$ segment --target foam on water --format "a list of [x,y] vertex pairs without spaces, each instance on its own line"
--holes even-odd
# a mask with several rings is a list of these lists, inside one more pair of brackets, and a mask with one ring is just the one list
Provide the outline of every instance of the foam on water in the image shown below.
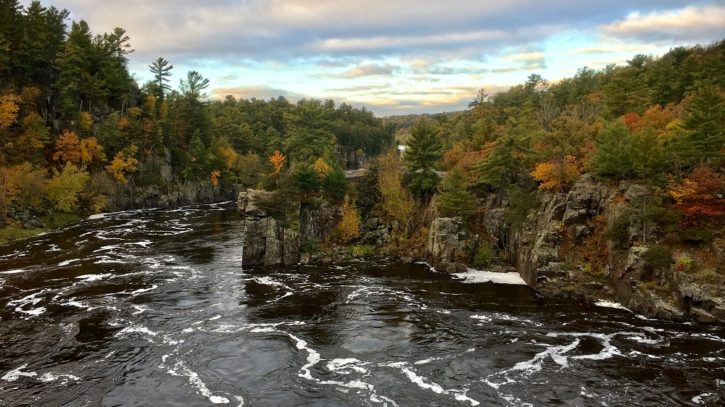
[[466,283],[485,283],[490,282],[495,284],[526,285],[526,282],[523,280],[518,272],[492,272],[473,269],[469,268],[467,272],[463,273],[452,273],[452,275]]
[[631,312],[633,312],[624,306],[616,302],[609,301],[600,299],[595,302],[594,305],[600,307],[618,309],[625,310]]
[[8,371],[1,379],[9,382],[13,382],[17,380],[21,377],[36,377],[38,374],[35,372],[22,372],[27,367],[27,363],[15,369]]

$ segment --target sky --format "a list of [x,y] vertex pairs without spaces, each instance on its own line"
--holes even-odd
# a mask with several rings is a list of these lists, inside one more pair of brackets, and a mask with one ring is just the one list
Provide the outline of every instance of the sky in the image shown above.
[[535,72],[551,82],[574,75],[583,65],[598,70],[609,64],[624,64],[636,54],[661,55],[674,46],[712,43],[725,37],[725,0],[690,1],[658,0],[328,0],[40,0],[43,5],[69,9],[72,20],[86,19],[94,33],[111,32],[115,26],[125,28],[132,41],[129,69],[142,84],[149,79],[148,64],[160,55],[174,64],[172,85],[178,86],[179,80],[191,69],[210,79],[209,98],[238,97],[267,99],[281,95],[289,99],[323,98],[366,107],[380,116],[463,110],[481,88],[491,94],[523,82]]

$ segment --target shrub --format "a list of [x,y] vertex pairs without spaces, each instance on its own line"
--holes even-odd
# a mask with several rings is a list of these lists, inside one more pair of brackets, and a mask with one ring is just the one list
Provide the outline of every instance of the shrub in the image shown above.
[[359,237],[360,233],[360,218],[358,212],[351,202],[350,198],[346,196],[342,209],[342,214],[341,219],[335,230],[336,236],[343,242],[347,243]]
[[642,256],[646,267],[652,269],[664,269],[669,267],[673,262],[673,258],[672,251],[666,246],[657,245],[649,248]]
[[473,266],[477,268],[483,268],[487,267],[491,265],[495,257],[495,253],[489,242],[483,242],[477,247],[475,255],[473,261]]
[[679,255],[675,259],[675,269],[680,272],[690,272],[693,268],[693,261],[692,257],[684,253]]

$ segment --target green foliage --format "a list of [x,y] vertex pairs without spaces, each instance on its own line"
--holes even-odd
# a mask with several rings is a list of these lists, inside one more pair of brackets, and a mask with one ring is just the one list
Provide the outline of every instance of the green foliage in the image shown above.
[[692,166],[702,162],[714,161],[714,164],[723,164],[722,152],[725,147],[725,100],[715,86],[707,85],[699,89],[687,107],[684,117],[683,127],[686,131],[675,144],[676,152],[685,164]]
[[405,149],[404,158],[409,171],[409,176],[410,180],[409,187],[415,194],[425,195],[433,191],[439,181],[439,177],[435,171],[435,165],[442,157],[442,144],[435,129],[430,121],[421,119],[413,126],[406,150]]
[[344,198],[348,189],[347,181],[344,173],[338,166],[322,180],[322,189],[331,200],[338,202]]
[[476,209],[476,200],[475,195],[466,190],[466,181],[462,173],[457,170],[453,170],[444,178],[440,186],[440,192],[437,196],[436,202],[441,212],[444,216],[465,216],[474,213]]
[[477,248],[474,256],[472,265],[478,269],[482,269],[488,267],[492,264],[495,259],[495,252],[490,243],[485,241],[484,241]]
[[516,185],[512,185],[506,190],[506,194],[508,201],[508,205],[505,210],[504,217],[505,221],[510,225],[513,230],[519,230],[527,220],[529,213],[539,207],[539,203],[535,191]]
[[642,256],[646,267],[652,270],[659,270],[669,268],[673,262],[673,255],[671,249],[665,246],[657,245],[649,248]]

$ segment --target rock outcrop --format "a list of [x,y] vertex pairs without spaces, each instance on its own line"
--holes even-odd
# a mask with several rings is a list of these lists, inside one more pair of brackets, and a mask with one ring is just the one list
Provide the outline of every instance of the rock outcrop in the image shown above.
[[427,246],[427,250],[429,254],[431,263],[439,269],[449,272],[456,272],[465,271],[468,267],[465,265],[468,246],[467,235],[463,226],[463,221],[461,217],[435,218],[431,224]]
[[[271,197],[271,192],[250,189],[239,194],[238,205],[244,219],[244,243],[243,266],[264,266],[297,264],[299,261],[300,233],[292,228],[288,224],[295,225],[294,219],[285,223],[270,215],[264,208],[264,202]],[[299,215],[299,208],[296,214]]]
[[[642,214],[655,192],[645,185],[628,182],[610,186],[585,174],[566,193],[540,192],[536,195],[540,203],[519,230],[512,230],[505,220],[505,213],[508,205],[506,197],[494,194],[478,203],[483,212],[480,222],[487,234],[486,239],[502,250],[527,284],[546,297],[577,297],[590,300],[605,299],[616,300],[633,311],[647,316],[668,319],[692,319],[703,322],[725,322],[725,286],[716,272],[707,279],[676,270],[672,264],[651,265],[647,263],[647,252],[662,242],[667,233],[654,225],[645,225]],[[427,248],[430,261],[440,270],[450,272],[465,268],[464,263],[471,262],[471,243],[477,241],[477,237],[466,237],[461,218],[437,218],[431,223]],[[725,251],[725,242],[716,241],[712,249],[712,255],[722,258]],[[618,224],[619,229],[617,243],[606,237],[605,231]],[[630,221],[623,225],[620,216],[626,212]]]

